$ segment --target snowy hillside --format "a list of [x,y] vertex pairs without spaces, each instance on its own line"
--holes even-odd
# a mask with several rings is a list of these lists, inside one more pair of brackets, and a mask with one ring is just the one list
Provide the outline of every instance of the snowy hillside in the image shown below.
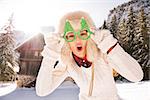
[[110,23],[113,16],[116,15],[118,22],[124,18],[127,18],[128,14],[128,9],[131,7],[133,7],[135,13],[136,11],[137,15],[138,13],[143,6],[145,10],[145,13],[150,16],[150,0],[131,0],[131,1],[118,6],[111,10],[110,9],[110,14],[108,16],[107,23]]
[[114,36],[114,37],[118,39],[118,41],[120,44],[124,49],[127,52],[138,61],[138,62],[141,66],[145,74],[144,76],[144,80],[146,80],[150,78],[150,76],[147,74],[150,74],[150,61],[149,57],[150,57],[149,49],[150,31],[150,0],[131,0],[130,2],[126,3],[123,4],[116,7],[112,10],[110,10],[110,13],[107,20],[101,28],[108,28]]

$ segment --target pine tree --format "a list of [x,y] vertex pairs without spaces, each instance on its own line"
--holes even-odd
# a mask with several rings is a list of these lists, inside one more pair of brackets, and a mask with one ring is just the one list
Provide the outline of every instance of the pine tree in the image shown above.
[[147,19],[145,15],[143,7],[142,7],[138,15],[138,19],[137,30],[137,34],[135,38],[136,43],[134,47],[135,50],[132,54],[137,60],[139,62],[143,69],[146,67],[150,66],[150,64],[148,64],[149,60],[149,39],[148,30],[147,23],[146,19]]
[[[124,8],[120,8],[119,5],[116,10],[111,10],[109,16],[108,15],[107,25],[109,29],[114,31],[114,23],[113,25],[112,23],[116,22],[116,25],[117,25],[118,22],[118,26],[115,26],[115,27],[119,27],[117,29],[117,34],[115,34],[119,37],[118,40],[120,44],[124,49],[127,52],[138,61],[144,71],[145,70],[148,76],[147,76],[148,78],[144,78],[149,80],[149,73],[150,71],[147,71],[148,67],[150,67],[150,47],[149,49],[150,43],[150,5],[150,0],[146,0],[140,1],[141,0],[136,0],[136,2],[133,0],[135,2],[130,2],[126,4],[120,5]],[[122,80],[124,78],[119,77],[118,79]],[[143,7],[141,9],[137,8],[139,7]],[[117,19],[117,21],[114,21],[114,19]],[[132,8],[133,6],[134,8],[134,9]],[[114,17],[117,16],[117,18]],[[113,31],[112,33],[114,34]],[[113,26],[111,26],[112,24]],[[119,9],[121,10],[118,10]]]
[[103,25],[98,29],[108,29],[106,22],[106,21],[105,19]]
[[119,37],[117,35],[117,27],[118,25],[116,15],[114,15],[111,20],[110,24],[110,28],[109,29],[113,35],[114,37],[118,39]]
[[140,32],[143,36],[144,42],[143,43],[144,47],[148,49],[149,42],[148,29],[147,24],[149,23],[146,22],[146,18],[147,19],[145,15],[144,8],[142,7],[139,14],[139,20],[140,28]]
[[130,7],[128,12],[126,24],[126,34],[125,41],[128,41],[126,45],[127,50],[125,51],[128,51],[129,54],[132,54],[134,50],[133,47],[133,46],[135,43],[134,38],[136,34],[136,26],[137,22],[136,21],[136,17],[133,11],[133,9],[134,8]]
[[118,40],[121,46],[126,50],[127,48],[126,49],[127,46],[126,45],[128,41],[127,42],[125,38],[127,37],[126,34],[126,23],[124,18],[123,20],[121,20],[118,26],[117,33],[117,34],[119,38],[119,40]]
[[[148,52],[148,56],[149,60],[146,66],[150,67],[150,1],[148,0],[147,1],[147,2],[149,5],[149,9],[147,15],[146,14],[147,18],[146,21],[147,25],[148,33],[147,31],[148,37],[147,35],[148,45],[148,50],[149,48]],[[149,79],[150,79],[150,78],[149,77]]]
[[18,69],[18,60],[19,54],[14,50],[15,46],[15,40],[13,32],[12,17],[12,15],[9,19],[7,24],[2,28],[1,27],[0,36],[0,81],[6,82],[9,81],[14,81],[16,77],[16,69]]

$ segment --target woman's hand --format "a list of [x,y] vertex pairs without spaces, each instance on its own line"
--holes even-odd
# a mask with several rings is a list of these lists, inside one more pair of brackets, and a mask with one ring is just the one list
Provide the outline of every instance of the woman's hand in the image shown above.
[[117,43],[117,41],[110,32],[109,30],[96,30],[94,35],[91,35],[92,40],[98,45],[98,47],[104,54],[107,53],[108,50]]
[[45,46],[43,51],[42,54],[42,55],[46,56],[50,55],[49,56],[54,59],[59,59],[60,57],[61,49],[64,43],[64,39],[62,39],[58,36],[56,35],[58,34],[52,34],[48,36],[46,36],[44,37],[46,46]]

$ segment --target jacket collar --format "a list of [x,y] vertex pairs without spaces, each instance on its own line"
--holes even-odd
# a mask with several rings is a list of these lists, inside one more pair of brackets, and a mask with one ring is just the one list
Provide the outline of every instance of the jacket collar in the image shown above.
[[79,67],[84,66],[82,67],[89,68],[91,66],[92,62],[88,61],[86,56],[83,58],[81,58],[77,56],[72,52],[72,55],[76,63]]

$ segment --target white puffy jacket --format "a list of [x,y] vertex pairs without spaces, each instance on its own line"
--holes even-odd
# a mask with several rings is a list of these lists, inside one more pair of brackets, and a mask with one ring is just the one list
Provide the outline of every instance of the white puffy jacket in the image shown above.
[[[65,59],[69,59],[68,64],[64,64],[60,58],[60,50],[56,48],[60,48],[62,47],[58,45],[59,41],[55,41],[55,39],[51,37],[49,38],[45,38],[46,44],[42,53],[43,57],[44,57],[38,75],[36,83],[36,91],[37,95],[41,96],[45,96],[53,92],[65,79],[65,78],[69,76],[72,77],[80,89],[79,98],[81,100],[118,100],[117,91],[112,73],[112,69],[114,69],[121,75],[127,79],[133,82],[135,82],[140,81],[143,77],[143,73],[141,67],[137,62],[136,60],[132,58],[129,54],[125,52],[119,44],[116,45],[110,52],[107,56],[107,59],[108,63],[104,63],[106,62],[100,57],[94,62],[94,79],[92,95],[88,96],[90,81],[91,83],[91,66],[90,68],[78,67],[74,60],[73,59],[72,55],[67,55]],[[96,33],[95,34],[101,33],[100,34],[102,36],[97,36],[95,41],[97,41],[97,47],[104,53],[117,42],[117,41],[108,30],[103,30]],[[56,61],[59,61],[57,65]]]

